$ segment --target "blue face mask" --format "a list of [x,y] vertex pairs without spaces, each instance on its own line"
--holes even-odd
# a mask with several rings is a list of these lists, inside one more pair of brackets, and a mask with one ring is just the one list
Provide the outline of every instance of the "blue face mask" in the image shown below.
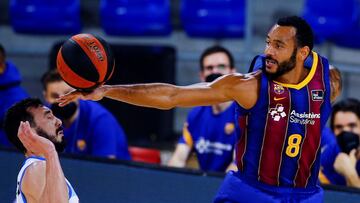
[[342,152],[349,154],[349,152],[353,149],[357,149],[359,146],[359,137],[357,134],[350,132],[346,131],[342,131],[339,135],[336,136],[337,140],[337,142]]
[[71,118],[75,113],[77,109],[77,106],[75,102],[72,102],[67,105],[63,107],[59,107],[57,103],[52,104],[51,107],[50,107],[54,115],[55,116],[62,120],[67,120]]

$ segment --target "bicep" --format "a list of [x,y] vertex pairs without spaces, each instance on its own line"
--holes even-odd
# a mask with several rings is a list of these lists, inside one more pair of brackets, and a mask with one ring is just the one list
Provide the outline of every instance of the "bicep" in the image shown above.
[[39,202],[40,199],[45,188],[46,181],[45,174],[45,164],[39,163],[33,163],[37,165],[30,165],[27,169],[23,177],[21,186],[20,187],[26,198],[27,202]]

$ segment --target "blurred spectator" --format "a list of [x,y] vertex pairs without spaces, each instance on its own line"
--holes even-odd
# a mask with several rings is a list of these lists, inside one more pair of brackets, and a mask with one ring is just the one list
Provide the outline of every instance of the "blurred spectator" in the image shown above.
[[[232,164],[233,158],[234,145],[236,141],[235,128],[235,105],[232,101],[210,106],[206,106],[196,107],[191,110],[183,127],[183,133],[179,140],[174,153],[168,164],[170,166],[181,167],[185,167],[190,154],[194,150],[196,154],[199,164],[201,170],[208,171],[215,171],[224,172],[230,166],[232,170],[237,168]],[[218,46],[214,46],[205,50],[201,56],[200,61],[200,78],[202,82],[210,82],[223,75],[235,72],[234,61],[232,56],[229,51],[222,47]]]
[[64,151],[65,153],[69,153],[111,158],[130,160],[127,142],[125,134],[122,128],[112,114],[102,106],[96,102],[79,100],[64,107],[59,107],[55,100],[61,95],[68,93],[73,89],[63,81],[59,74],[56,70],[50,70],[43,75],[42,80],[44,99],[49,103],[54,115],[63,121],[64,134],[67,145]]
[[333,111],[331,117],[330,124],[332,132],[324,130],[322,137],[324,144],[321,150],[322,153],[321,158],[321,169],[319,178],[322,183],[344,185],[360,188],[360,181],[359,177],[360,171],[360,155],[358,152],[359,148],[360,130],[360,102],[356,99],[346,99],[334,104]]
[[15,65],[6,59],[6,51],[0,43],[0,146],[12,147],[12,144],[8,140],[3,129],[3,124],[5,113],[8,109],[10,107],[17,102],[30,96],[26,92],[20,85],[21,81],[21,77]]

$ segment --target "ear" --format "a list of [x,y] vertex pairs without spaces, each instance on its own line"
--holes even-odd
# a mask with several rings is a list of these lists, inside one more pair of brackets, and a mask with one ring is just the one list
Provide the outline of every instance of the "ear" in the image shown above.
[[45,90],[42,91],[43,97],[48,103],[48,100],[47,95]]
[[199,75],[201,82],[205,82],[205,77],[203,71],[200,71]]
[[300,57],[304,62],[305,60],[310,53],[310,48],[307,46],[303,46],[305,47],[300,48],[299,52],[300,56]]

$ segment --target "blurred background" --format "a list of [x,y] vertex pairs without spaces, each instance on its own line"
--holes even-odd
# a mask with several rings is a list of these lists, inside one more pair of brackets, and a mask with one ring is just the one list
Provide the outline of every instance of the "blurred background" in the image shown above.
[[[0,42],[6,49],[8,59],[15,63],[22,75],[22,86],[33,96],[42,98],[41,75],[50,68],[54,68],[57,51],[62,42],[77,33],[90,33],[98,35],[111,44],[116,59],[117,69],[109,84],[148,82],[167,82],[183,85],[199,82],[199,58],[202,51],[211,45],[219,44],[229,49],[235,57],[237,70],[246,73],[253,56],[262,53],[267,32],[280,16],[297,15],[304,16],[314,28],[316,36],[315,51],[328,58],[330,62],[342,71],[344,86],[341,98],[352,97],[360,99],[358,88],[360,84],[360,32],[359,1],[355,0],[338,1],[334,0],[326,1],[327,8],[321,8],[325,1],[295,0],[291,1],[283,0],[266,1],[262,0],[170,0],[82,0],[43,1],[39,0],[1,0],[0,5]],[[130,145],[157,147],[164,149],[172,149],[181,133],[188,109],[184,108],[165,111],[136,107],[106,100],[100,101],[114,113],[125,129]]]

